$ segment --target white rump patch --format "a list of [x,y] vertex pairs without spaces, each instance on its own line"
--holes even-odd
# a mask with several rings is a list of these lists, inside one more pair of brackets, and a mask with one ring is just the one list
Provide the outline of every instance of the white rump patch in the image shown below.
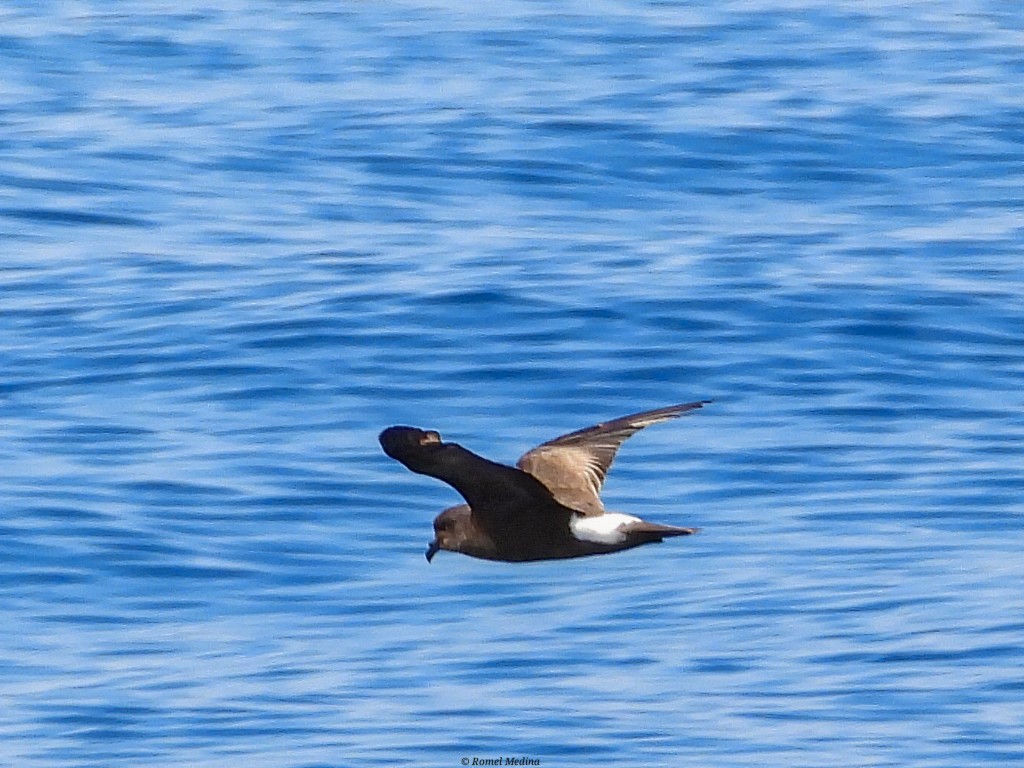
[[596,543],[609,544],[616,544],[621,543],[626,539],[626,535],[621,529],[627,524],[641,522],[640,518],[621,513],[606,513],[597,516],[585,517],[573,515],[570,521],[570,529],[573,536],[578,539]]

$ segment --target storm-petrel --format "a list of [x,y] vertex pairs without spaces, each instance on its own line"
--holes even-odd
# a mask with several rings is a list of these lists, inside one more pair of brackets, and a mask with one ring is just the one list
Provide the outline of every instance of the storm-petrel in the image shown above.
[[442,441],[438,432],[403,426],[388,427],[378,437],[385,453],[416,473],[432,476],[454,487],[468,503],[446,508],[434,521],[435,536],[426,553],[428,563],[441,548],[483,559],[512,562],[567,558],[615,552],[672,537],[696,533],[699,529],[654,524],[631,515],[605,511],[599,494],[617,451],[626,439],[647,426],[679,416],[711,402],[706,400],[657,409],[619,418],[555,438],[524,454],[514,467],[489,461],[454,443]]

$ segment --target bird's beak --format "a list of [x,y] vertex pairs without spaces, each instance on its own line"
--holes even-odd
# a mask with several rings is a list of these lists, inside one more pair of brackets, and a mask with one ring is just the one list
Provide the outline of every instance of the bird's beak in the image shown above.
[[441,548],[437,540],[431,541],[426,552],[426,558],[429,564],[435,555]]

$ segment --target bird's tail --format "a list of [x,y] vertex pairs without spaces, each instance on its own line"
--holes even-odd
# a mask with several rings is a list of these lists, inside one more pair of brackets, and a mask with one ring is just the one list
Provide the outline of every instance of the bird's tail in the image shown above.
[[696,534],[701,530],[697,528],[688,528],[657,524],[644,521],[639,521],[625,526],[622,530],[632,540],[645,542],[659,542],[666,538]]

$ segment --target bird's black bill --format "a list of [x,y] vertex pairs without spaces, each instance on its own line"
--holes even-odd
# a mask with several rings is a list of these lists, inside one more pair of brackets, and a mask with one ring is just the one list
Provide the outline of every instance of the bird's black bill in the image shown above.
[[431,541],[425,554],[428,563],[430,563],[435,555],[440,549],[440,546],[436,540]]

